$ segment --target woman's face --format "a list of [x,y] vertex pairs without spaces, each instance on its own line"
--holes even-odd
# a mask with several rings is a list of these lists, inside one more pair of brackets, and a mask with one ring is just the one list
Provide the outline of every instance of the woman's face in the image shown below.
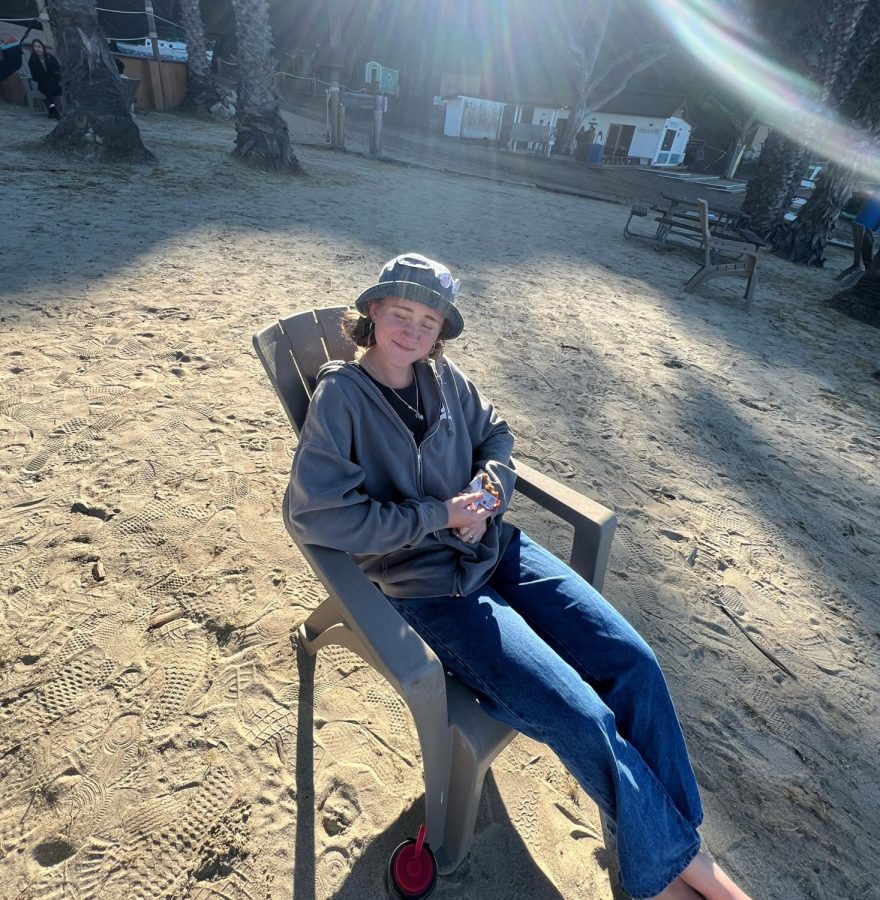
[[439,337],[444,321],[442,314],[428,305],[398,297],[389,297],[370,305],[370,315],[374,324],[375,348],[391,366],[402,368],[426,357]]
[[41,41],[35,40],[32,44],[32,48],[37,56],[42,56],[45,50],[44,46]]

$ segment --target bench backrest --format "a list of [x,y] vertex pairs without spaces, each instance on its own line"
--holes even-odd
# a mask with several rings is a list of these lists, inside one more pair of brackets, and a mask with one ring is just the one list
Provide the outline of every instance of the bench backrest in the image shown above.
[[254,347],[270,378],[291,423],[298,436],[304,423],[310,400],[315,387],[318,369],[330,359],[352,360],[357,348],[341,331],[340,322],[347,307],[332,307],[313,310],[285,318],[257,333],[253,339]]

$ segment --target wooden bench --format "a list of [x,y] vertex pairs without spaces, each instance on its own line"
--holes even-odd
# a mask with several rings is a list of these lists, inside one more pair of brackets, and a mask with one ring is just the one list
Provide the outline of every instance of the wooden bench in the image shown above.
[[[711,278],[724,276],[743,277],[748,279],[745,294],[747,312],[750,308],[757,285],[757,265],[758,245],[745,241],[740,238],[714,235],[710,231],[708,203],[704,200],[698,200],[700,216],[699,224],[702,234],[702,245],[704,253],[704,265],[685,283],[684,290],[689,292],[694,290],[705,281]],[[720,254],[737,257],[733,260],[725,262],[718,260]]]

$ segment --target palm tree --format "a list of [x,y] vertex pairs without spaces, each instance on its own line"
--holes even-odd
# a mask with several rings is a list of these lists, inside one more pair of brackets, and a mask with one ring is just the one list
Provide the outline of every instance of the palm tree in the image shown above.
[[749,181],[742,208],[750,217],[748,228],[764,238],[770,236],[783,218],[793,199],[793,184],[801,182],[798,177],[805,154],[804,146],[774,129],[768,135],[761,149],[755,174]]
[[48,10],[63,74],[64,116],[55,128],[44,140],[44,146],[55,151],[108,160],[154,161],[154,157],[143,144],[139,130],[130,113],[129,104],[124,96],[118,71],[98,26],[94,0],[51,0]]
[[[821,0],[796,1],[772,6],[768,8],[778,17],[767,30],[780,38],[779,56],[801,60],[801,71],[817,89],[812,100],[824,105],[831,96],[835,83],[847,60],[850,46],[859,27],[868,0]],[[784,230],[784,215],[800,181],[799,170],[805,151],[801,143],[774,131],[765,143],[760,156],[756,175],[750,180],[742,209],[751,215],[750,229],[772,240],[781,241],[780,230]]]
[[199,0],[180,0],[180,12],[187,45],[187,65],[188,83],[185,104],[189,109],[205,111],[218,102],[220,97],[207,60],[207,47]]
[[778,253],[794,261],[819,266],[824,263],[824,253],[841,211],[852,194],[856,182],[860,153],[867,151],[880,135],[880,102],[877,97],[880,86],[880,0],[872,0],[865,9],[849,49],[845,63],[841,66],[832,93],[847,98],[842,110],[851,118],[856,133],[861,133],[861,140],[853,140],[847,149],[841,148],[841,155],[823,167],[813,193],[794,221],[777,232],[774,248]]
[[267,0],[231,0],[236,22],[239,65],[238,101],[235,125],[237,134],[234,155],[260,168],[299,172],[301,168],[291,146],[287,124],[280,114],[279,99],[274,80],[273,50]]

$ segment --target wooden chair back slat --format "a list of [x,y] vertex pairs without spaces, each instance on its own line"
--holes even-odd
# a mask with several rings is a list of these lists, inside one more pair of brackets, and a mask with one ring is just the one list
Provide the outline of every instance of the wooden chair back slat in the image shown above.
[[310,397],[315,386],[317,373],[321,366],[329,360],[324,342],[322,328],[313,311],[281,319],[280,324],[289,342],[292,355],[307,386]]
[[298,435],[304,422],[311,395],[311,390],[303,379],[292,355],[290,343],[287,336],[278,323],[274,323],[256,334],[253,339],[255,349],[281,401],[288,418]]
[[338,359],[349,361],[353,359],[357,348],[341,330],[341,321],[346,310],[345,306],[315,310],[315,314],[322,328],[326,347],[330,359]]
[[257,333],[253,340],[255,349],[281,399],[285,411],[298,436],[304,423],[310,400],[315,387],[318,369],[330,359],[352,360],[357,347],[341,333],[339,322],[345,307],[335,307],[310,311],[285,318]]

